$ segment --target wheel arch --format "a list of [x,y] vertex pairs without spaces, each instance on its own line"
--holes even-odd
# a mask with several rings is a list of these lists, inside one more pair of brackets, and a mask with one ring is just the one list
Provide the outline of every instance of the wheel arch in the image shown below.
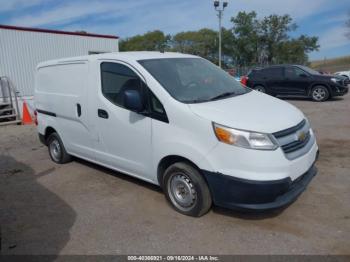
[[[166,169],[171,165],[178,162],[185,162],[191,165],[199,171],[200,171],[200,169],[197,164],[196,164],[191,160],[185,157],[178,155],[170,155],[163,157],[159,162],[157,168],[157,179],[159,184],[162,189],[163,187],[163,175]],[[205,176],[203,176],[203,177],[206,181]]]
[[252,87],[253,89],[257,87],[257,86],[261,86],[265,88],[266,91],[267,85],[264,83],[255,83]]
[[56,129],[50,126],[49,126],[45,128],[45,131],[44,136],[46,142],[48,138],[51,134],[56,132],[57,133]]
[[258,82],[260,83],[255,83],[252,88],[253,89],[255,90],[256,87],[260,86],[264,88],[265,89],[265,93],[267,94],[271,94],[273,93],[270,89],[266,83],[262,83]]

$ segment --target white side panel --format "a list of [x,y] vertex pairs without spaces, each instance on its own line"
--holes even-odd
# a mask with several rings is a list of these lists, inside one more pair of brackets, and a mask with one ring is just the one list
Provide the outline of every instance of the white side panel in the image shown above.
[[[38,110],[39,120],[39,127],[42,123],[40,119],[48,118],[55,122],[54,127],[62,139],[68,153],[76,154],[85,157],[93,159],[94,155],[91,149],[92,145],[88,118],[89,112],[89,107],[87,102],[88,88],[88,73],[89,75],[88,63],[80,63],[57,65],[40,68],[37,73],[36,80],[35,101],[35,105]],[[55,116],[51,116],[40,112],[45,111],[55,114]],[[78,107],[80,107],[80,114],[79,112]]]

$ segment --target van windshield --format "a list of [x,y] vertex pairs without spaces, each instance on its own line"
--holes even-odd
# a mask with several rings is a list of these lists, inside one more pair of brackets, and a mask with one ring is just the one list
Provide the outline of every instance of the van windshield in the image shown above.
[[251,90],[242,86],[242,85],[226,72],[210,62],[201,58],[163,58],[161,59],[150,59],[137,61],[169,92],[172,97],[181,102],[188,103],[197,103],[211,101],[244,94]]

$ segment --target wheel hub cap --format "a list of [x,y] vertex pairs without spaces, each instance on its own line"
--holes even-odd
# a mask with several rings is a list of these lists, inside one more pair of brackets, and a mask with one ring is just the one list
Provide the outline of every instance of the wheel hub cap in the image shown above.
[[176,174],[171,177],[168,187],[169,185],[170,197],[175,206],[185,211],[193,206],[196,200],[196,192],[192,183],[188,177],[186,175],[182,174]]
[[59,142],[56,140],[55,140],[51,142],[50,147],[50,151],[51,155],[54,159],[55,161],[59,161],[61,153],[61,150]]
[[324,97],[326,96],[326,93],[324,89],[320,88],[316,88],[313,93],[313,97],[317,100],[321,100],[325,98]]

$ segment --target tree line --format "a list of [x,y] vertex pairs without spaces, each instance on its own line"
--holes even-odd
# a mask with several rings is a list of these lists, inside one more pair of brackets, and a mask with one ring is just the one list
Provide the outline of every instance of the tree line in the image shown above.
[[[297,37],[291,37],[290,34],[296,30],[297,26],[289,15],[270,15],[259,19],[256,12],[240,12],[230,20],[232,25],[230,28],[222,28],[222,63],[225,68],[260,65],[288,63],[305,64],[308,62],[308,54],[313,51],[317,51],[319,47],[318,41],[318,37],[314,36],[301,35]],[[174,35],[170,35],[158,30],[153,31],[120,40],[120,51],[172,51],[197,55],[205,58],[215,63],[218,63],[218,32],[209,28],[204,28],[197,31],[190,31],[180,32]]]

